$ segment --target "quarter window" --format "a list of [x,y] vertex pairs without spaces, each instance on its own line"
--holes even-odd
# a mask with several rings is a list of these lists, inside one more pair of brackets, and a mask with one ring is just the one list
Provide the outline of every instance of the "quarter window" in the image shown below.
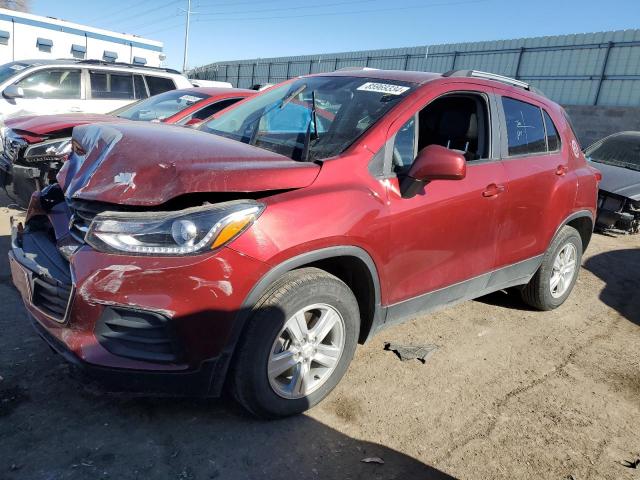
[[508,155],[511,156],[543,153],[547,151],[545,136],[545,131],[541,109],[533,105],[524,102],[509,98],[503,97],[502,100],[506,122],[508,141]]
[[16,84],[24,90],[24,98],[31,99],[35,98],[52,99],[79,99],[81,96],[81,81],[80,70],[58,69],[53,69],[49,70],[41,70],[23,79]]
[[150,95],[152,96],[167,91],[172,90],[176,88],[174,83],[172,79],[167,78],[151,76],[145,76]]
[[545,123],[547,140],[548,150],[551,152],[558,151],[560,148],[560,138],[554,123],[548,113],[544,110],[544,119]]
[[393,151],[392,162],[395,173],[403,173],[411,167],[415,157],[416,137],[415,116],[405,123],[397,133],[395,138]]

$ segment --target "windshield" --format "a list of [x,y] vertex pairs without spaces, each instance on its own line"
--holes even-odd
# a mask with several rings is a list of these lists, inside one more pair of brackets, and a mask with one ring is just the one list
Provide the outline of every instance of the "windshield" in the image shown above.
[[640,171],[640,132],[633,132],[616,135],[600,141],[588,148],[585,154],[588,160],[635,170]]
[[0,83],[3,83],[26,68],[30,67],[31,65],[26,63],[20,62],[12,62],[0,66]]
[[126,106],[111,113],[118,117],[138,121],[161,121],[209,97],[210,96],[199,92],[172,90]]
[[311,77],[300,79],[260,95],[242,104],[225,114],[204,124],[199,129],[246,143],[287,156],[295,160],[307,161],[324,159],[341,153],[410,92],[414,84],[399,81],[352,77]]

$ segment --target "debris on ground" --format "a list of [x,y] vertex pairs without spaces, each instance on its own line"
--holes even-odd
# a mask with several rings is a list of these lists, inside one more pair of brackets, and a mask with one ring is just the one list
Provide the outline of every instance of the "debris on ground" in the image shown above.
[[632,469],[638,469],[640,466],[640,458],[639,458],[632,461],[622,461],[621,463],[624,467]]
[[395,353],[401,361],[407,361],[416,359],[422,363],[425,364],[428,359],[435,351],[438,347],[432,344],[418,345],[416,346],[396,344],[385,342],[384,347],[384,351],[391,351]]
[[381,465],[385,463],[383,459],[379,457],[368,457],[362,459],[361,462],[366,463],[370,463],[381,464]]

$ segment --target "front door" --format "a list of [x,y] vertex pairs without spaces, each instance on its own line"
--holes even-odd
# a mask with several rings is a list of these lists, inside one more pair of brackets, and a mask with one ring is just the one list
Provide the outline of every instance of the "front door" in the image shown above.
[[[390,178],[388,185],[390,236],[386,272],[390,303],[402,308],[401,304],[412,305],[408,301],[434,291],[430,301],[440,304],[461,299],[487,286],[487,273],[495,268],[497,244],[503,212],[503,196],[507,188],[504,167],[498,158],[493,158],[490,99],[486,93],[469,89],[470,85],[465,83],[465,91],[439,92],[438,97],[430,100],[409,119],[400,119],[390,129],[391,135],[395,135],[393,153],[395,169],[399,174]],[[463,180],[438,180],[427,184],[422,192],[412,198],[403,198],[400,189],[400,179],[409,168],[417,152],[426,146],[435,143],[464,152],[467,159],[467,175]],[[406,313],[431,307],[428,303],[406,308]]]
[[22,88],[24,93],[24,97],[14,99],[15,103],[12,114],[17,115],[37,114],[37,115],[65,113],[82,111],[83,102],[82,95],[81,69],[59,68],[46,68],[35,72],[18,81],[16,85]]

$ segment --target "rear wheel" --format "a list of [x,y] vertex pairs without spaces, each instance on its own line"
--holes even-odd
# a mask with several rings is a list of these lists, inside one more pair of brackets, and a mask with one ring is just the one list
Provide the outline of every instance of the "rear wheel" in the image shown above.
[[300,413],[319,402],[335,387],[346,371],[354,353],[359,331],[359,312],[357,302],[351,290],[338,278],[316,268],[305,268],[287,273],[268,290],[256,306],[239,345],[233,372],[233,392],[238,401],[254,415],[265,418],[281,417]]
[[531,306],[540,310],[550,310],[558,307],[568,298],[575,284],[582,258],[582,240],[577,230],[569,226],[564,226],[556,236],[544,256],[541,266],[529,283],[521,291],[523,300]]

